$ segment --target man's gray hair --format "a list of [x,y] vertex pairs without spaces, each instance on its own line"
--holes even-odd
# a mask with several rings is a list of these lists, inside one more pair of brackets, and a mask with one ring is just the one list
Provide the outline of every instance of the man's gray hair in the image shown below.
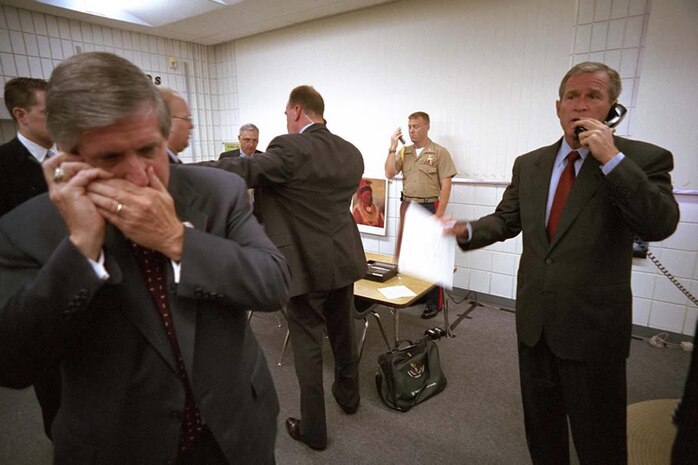
[[248,123],[243,125],[242,125],[239,130],[239,134],[240,134],[244,131],[253,131],[259,133],[259,129],[253,124],[252,123]]
[[622,84],[621,79],[617,71],[602,63],[594,62],[582,62],[571,68],[562,79],[559,89],[559,98],[562,99],[567,81],[570,77],[582,74],[602,72],[607,74],[609,78],[608,91],[611,103],[617,102],[622,90]]
[[76,55],[65,60],[55,68],[49,81],[46,100],[47,126],[50,135],[63,150],[73,151],[81,134],[89,130],[105,127],[143,111],[155,111],[158,119],[160,131],[165,139],[169,136],[171,121],[169,110],[160,93],[143,72],[129,61],[116,55],[102,52],[90,52]]

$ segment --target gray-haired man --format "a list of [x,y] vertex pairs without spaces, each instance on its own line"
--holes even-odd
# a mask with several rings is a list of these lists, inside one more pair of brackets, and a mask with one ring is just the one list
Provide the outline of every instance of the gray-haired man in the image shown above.
[[138,67],[109,53],[84,53],[65,60],[52,72],[47,96],[48,130],[63,151],[43,164],[50,195],[41,195],[0,219],[0,385],[22,389],[47,367],[60,365],[63,383],[62,403],[52,427],[55,463],[167,463],[186,464],[273,463],[278,402],[267,364],[246,319],[246,308],[275,310],[286,302],[290,277],[287,263],[254,220],[242,180],[219,170],[169,164],[166,151],[172,118],[160,94]]

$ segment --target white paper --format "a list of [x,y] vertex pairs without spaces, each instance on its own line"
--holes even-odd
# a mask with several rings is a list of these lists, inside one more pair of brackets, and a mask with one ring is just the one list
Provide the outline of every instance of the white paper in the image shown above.
[[443,234],[444,225],[431,212],[417,204],[411,202],[406,211],[403,226],[403,231],[398,268],[400,273],[408,274],[450,290],[453,286],[454,265],[456,240],[454,236]]
[[417,295],[403,284],[399,286],[391,286],[377,289],[388,299],[394,299],[404,297],[412,297]]

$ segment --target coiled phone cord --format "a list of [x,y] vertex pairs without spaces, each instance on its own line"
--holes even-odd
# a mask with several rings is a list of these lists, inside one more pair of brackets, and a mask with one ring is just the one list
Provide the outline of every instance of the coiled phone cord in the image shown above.
[[646,249],[647,256],[662,273],[684,294],[694,305],[698,306],[698,299],[694,296],[681,284],[677,278],[672,275],[654,255],[650,251]]

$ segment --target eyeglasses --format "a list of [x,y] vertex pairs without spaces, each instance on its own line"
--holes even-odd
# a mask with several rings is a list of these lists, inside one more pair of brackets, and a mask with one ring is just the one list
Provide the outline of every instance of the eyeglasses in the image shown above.
[[179,119],[187,122],[191,124],[193,124],[193,118],[190,116],[184,117],[176,116],[172,116],[172,118]]
[[248,143],[253,143],[251,142],[257,143],[258,141],[258,139],[250,138],[241,138],[240,140],[243,142]]

